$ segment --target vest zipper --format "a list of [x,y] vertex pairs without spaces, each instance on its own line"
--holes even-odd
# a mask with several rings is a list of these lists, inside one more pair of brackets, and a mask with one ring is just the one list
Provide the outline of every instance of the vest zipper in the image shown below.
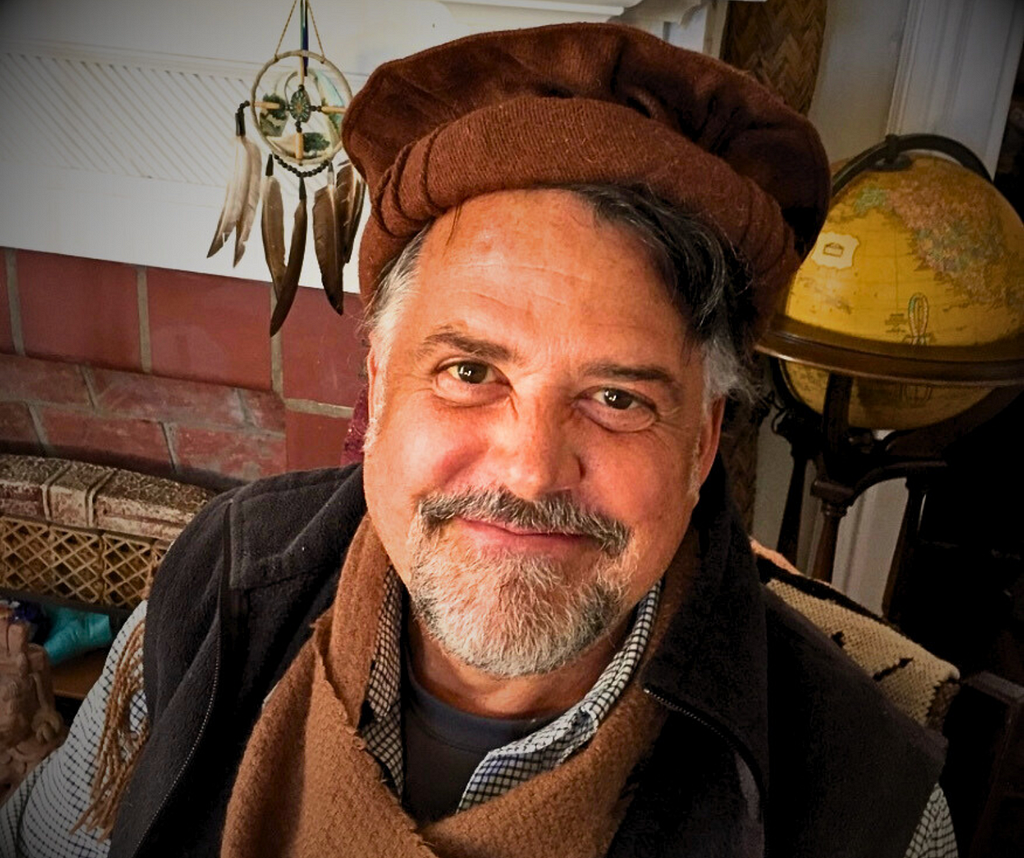
[[734,740],[712,722],[702,716],[692,709],[684,706],[650,685],[643,686],[644,692],[666,708],[672,711],[683,715],[711,732],[738,752],[740,752]]
[[132,854],[133,858],[138,858],[144,845],[167,804],[176,790],[191,762],[205,734],[206,729],[211,718],[219,683],[220,663],[220,654],[218,650],[214,666],[214,674],[211,692],[198,733],[190,748],[169,789],[164,795],[156,812],[151,819],[143,836]]
[[[726,744],[743,760],[745,765],[750,769],[750,763],[742,749],[732,737],[714,723],[691,708],[685,706],[649,684],[643,685],[643,691],[660,704],[671,711],[683,716],[707,730]],[[762,843],[763,847],[762,858],[767,858],[769,853],[766,836]],[[765,803],[763,795],[761,795],[762,811]],[[761,793],[760,784],[757,792]],[[755,770],[751,768],[751,773]]]
[[204,737],[213,713],[220,684],[221,663],[224,646],[224,621],[223,608],[227,595],[231,567],[230,536],[230,510],[233,503],[229,502],[225,514],[224,562],[221,580],[219,586],[217,608],[218,620],[217,641],[211,688],[204,714],[197,733],[182,764],[179,768],[169,788],[165,793],[155,813],[151,818],[143,835],[132,853],[132,858],[137,858],[142,854],[142,850],[162,813],[172,797],[189,767]]

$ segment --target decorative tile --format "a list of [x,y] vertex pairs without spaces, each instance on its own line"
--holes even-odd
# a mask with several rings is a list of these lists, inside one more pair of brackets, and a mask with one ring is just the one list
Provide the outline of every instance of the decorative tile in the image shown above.
[[44,498],[44,486],[69,467],[69,463],[60,459],[29,456],[0,454],[0,513],[11,516],[33,518],[45,518],[46,502]]
[[201,508],[213,497],[214,493],[200,487],[166,479],[161,479],[125,470],[117,470],[97,493],[94,502],[94,513],[96,526],[126,534],[131,534],[170,542]]
[[94,526],[93,500],[95,492],[103,486],[110,478],[113,469],[99,465],[76,461],[67,463],[68,467],[50,482],[46,489],[48,520],[63,525],[90,527]]
[[48,593],[54,590],[54,568],[52,542],[50,535],[50,525],[45,522],[18,519],[11,517],[0,520],[0,583],[11,589]]

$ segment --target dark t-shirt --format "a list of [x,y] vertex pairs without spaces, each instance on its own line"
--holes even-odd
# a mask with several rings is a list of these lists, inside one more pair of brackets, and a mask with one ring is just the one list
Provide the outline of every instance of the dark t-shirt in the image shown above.
[[403,803],[408,813],[421,825],[456,812],[467,783],[478,765],[489,752],[531,734],[556,719],[558,715],[529,719],[501,719],[473,715],[450,706],[428,692],[418,682],[409,666],[410,660],[406,652],[403,658],[402,727],[404,750],[404,778]]

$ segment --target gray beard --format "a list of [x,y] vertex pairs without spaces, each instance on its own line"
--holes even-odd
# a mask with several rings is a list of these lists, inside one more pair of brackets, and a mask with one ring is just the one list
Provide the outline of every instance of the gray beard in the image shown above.
[[[413,613],[442,648],[462,662],[496,677],[512,677],[549,673],[573,661],[617,624],[630,606],[625,604],[626,585],[634,568],[629,529],[611,519],[580,509],[570,498],[556,497],[536,502],[523,501],[503,489],[427,498],[421,503],[411,536],[411,563],[408,588]],[[449,538],[449,521],[458,515],[545,532],[574,534],[589,537],[601,551],[591,564],[581,567],[548,557],[462,547]]]
[[[547,558],[473,552],[436,544],[425,546],[414,554],[411,570],[409,592],[413,613],[443,649],[464,663],[494,676],[511,677],[548,673],[570,663],[608,632],[625,612],[624,586],[599,573],[585,583],[567,582],[561,563]],[[602,558],[600,565],[610,565]]]

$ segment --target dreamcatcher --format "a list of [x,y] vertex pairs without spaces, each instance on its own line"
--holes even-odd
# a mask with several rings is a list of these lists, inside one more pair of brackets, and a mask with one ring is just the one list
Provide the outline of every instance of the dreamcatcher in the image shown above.
[[[349,261],[362,208],[364,184],[342,148],[341,124],[352,95],[345,77],[325,56],[309,0],[294,0],[272,59],[263,66],[253,84],[250,100],[240,103],[235,115],[234,166],[208,257],[216,253],[235,232],[234,265],[242,258],[258,207],[262,206],[261,229],[264,251],[277,301],[271,321],[271,336],[279,330],[295,298],[305,250],[307,227],[307,203],[306,180],[325,171],[327,181],[313,195],[312,220],[315,249],[327,298],[338,313],[343,313],[343,266]],[[299,177],[298,198],[290,244],[285,256],[284,211],[280,184],[274,174],[275,163]],[[281,45],[298,4],[302,48],[281,54]],[[251,122],[270,151],[261,180],[262,155],[257,145],[246,136],[246,107],[250,112]],[[312,21],[320,53],[309,51],[307,21]],[[344,161],[336,171],[333,162],[339,152]]]

